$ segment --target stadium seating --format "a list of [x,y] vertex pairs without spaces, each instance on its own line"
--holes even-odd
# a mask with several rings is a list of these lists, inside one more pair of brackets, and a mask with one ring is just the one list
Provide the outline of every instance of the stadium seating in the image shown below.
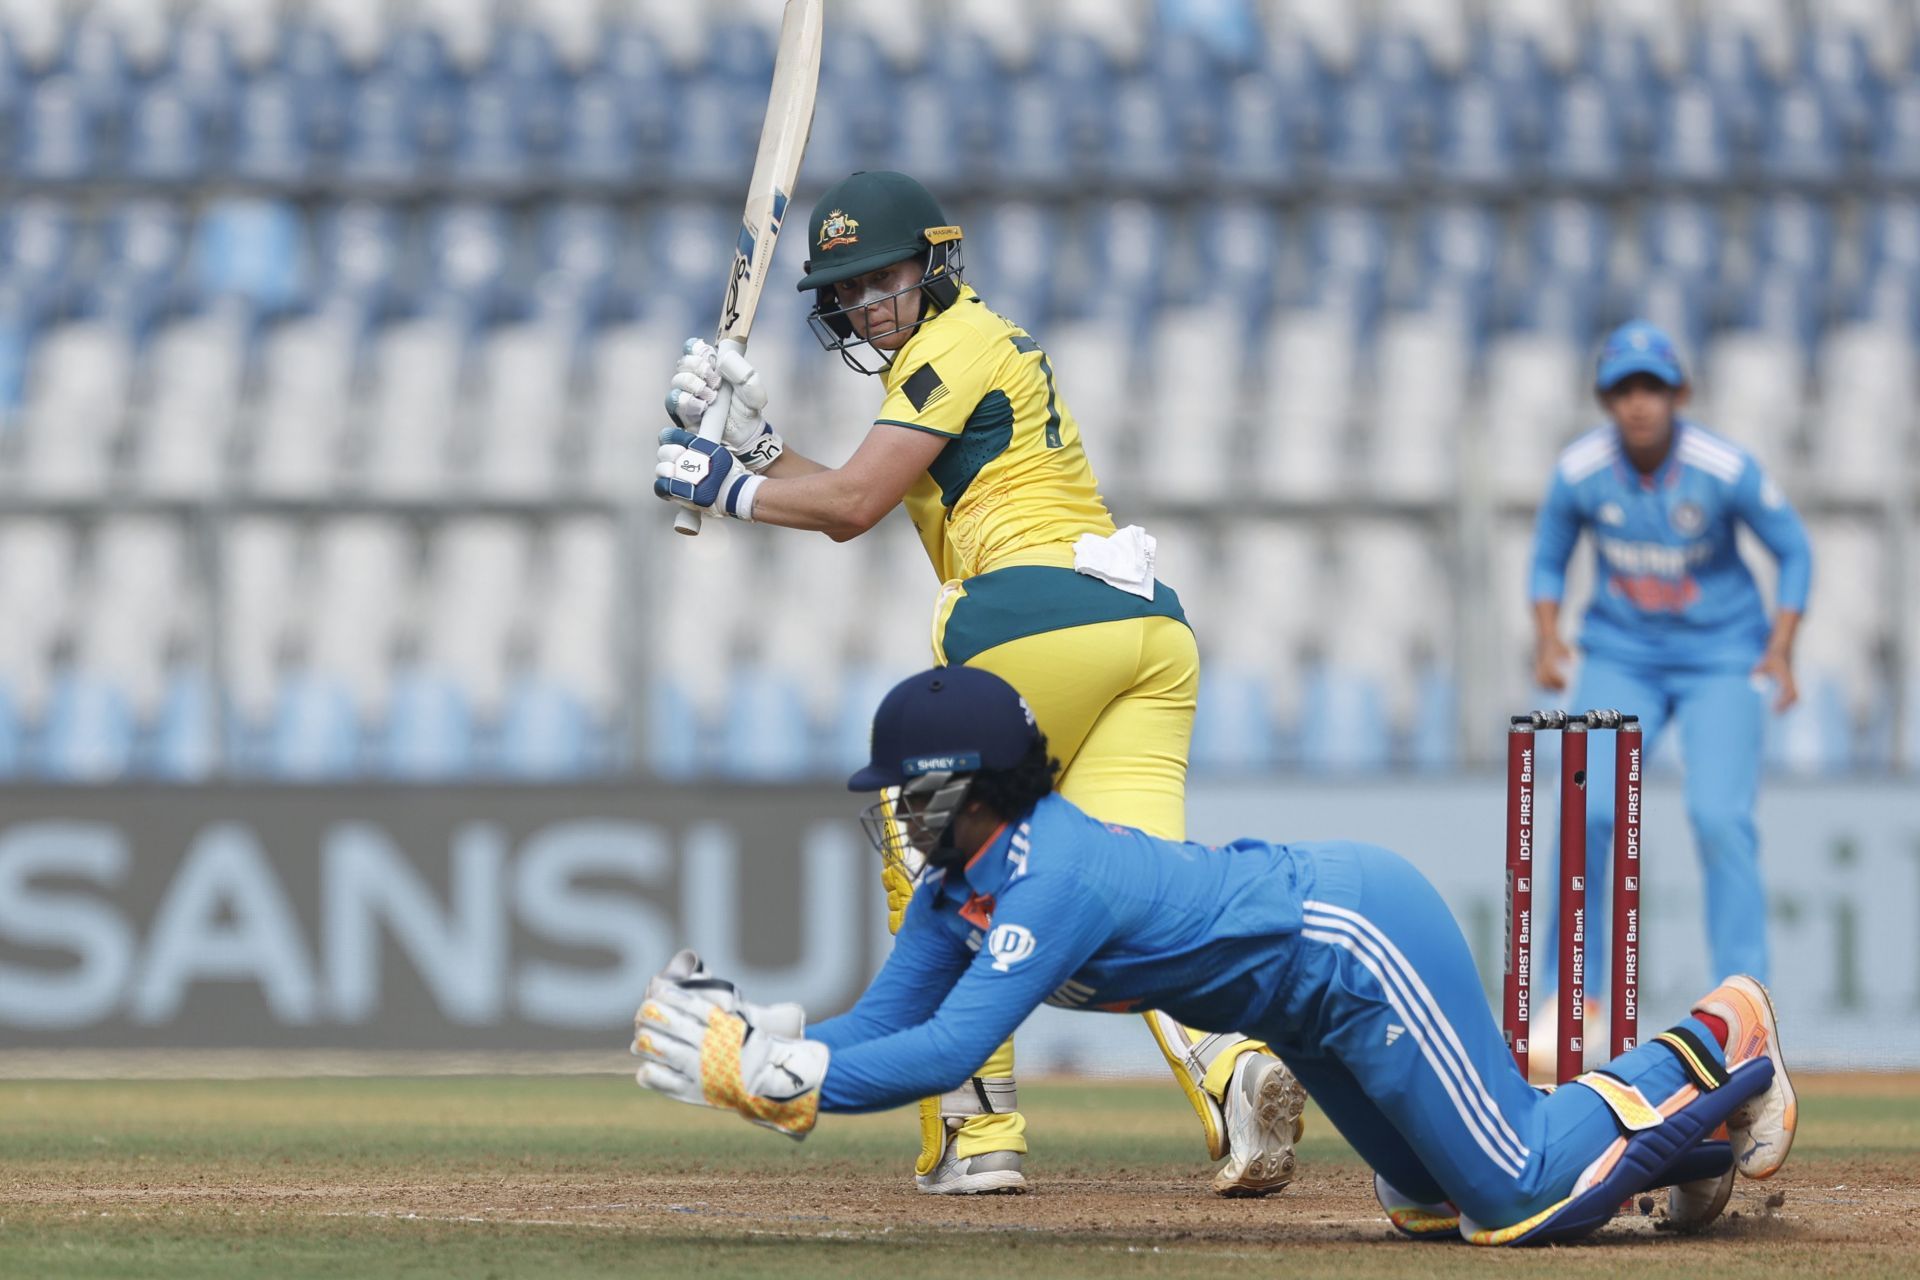
[[[839,769],[860,751],[873,692],[922,657],[931,574],[897,520],[867,550],[718,530],[655,564],[620,512],[648,488],[662,376],[681,339],[711,329],[772,56],[771,8],[588,0],[119,4],[48,2],[0,17],[0,149],[13,189],[0,211],[0,493],[0,747],[0,777],[576,777],[630,767],[788,779]],[[1449,768],[1489,758],[1481,726],[1527,697],[1518,557],[1557,448],[1593,420],[1588,365],[1601,330],[1635,313],[1672,326],[1696,375],[1700,418],[1759,454],[1816,521],[1824,565],[1807,643],[1806,699],[1769,746],[1781,769],[1920,767],[1920,626],[1911,582],[1880,609],[1825,569],[1849,557],[1888,566],[1877,517],[1913,506],[1915,342],[1920,342],[1920,107],[1911,37],[1892,5],[1622,0],[1599,11],[1520,0],[1141,4],[931,4],[848,0],[828,36],[822,97],[797,205],[851,168],[939,164],[982,296],[1041,339],[1119,517],[1151,527],[1207,649],[1195,770]],[[817,458],[844,459],[878,406],[879,387],[816,350],[791,289],[806,237],[787,236],[753,338],[781,430]],[[696,622],[648,607],[683,574],[738,574],[784,619],[777,642],[743,606]],[[1408,547],[1472,552],[1444,520],[1495,528],[1485,571],[1407,562]],[[727,656],[662,675],[639,658],[655,650]],[[1463,603],[1493,611],[1484,636],[1444,621]],[[1223,538],[1226,505],[1248,503],[1258,530]]]

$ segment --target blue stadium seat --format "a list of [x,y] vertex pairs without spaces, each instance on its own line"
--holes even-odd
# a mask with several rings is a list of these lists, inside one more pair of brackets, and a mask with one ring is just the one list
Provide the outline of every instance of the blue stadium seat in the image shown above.
[[745,21],[720,21],[714,27],[707,42],[705,67],[711,73],[734,82],[759,85],[770,82],[773,71],[774,50],[770,34],[761,24]]
[[1852,147],[1865,141],[1872,125],[1879,79],[1874,68],[1865,33],[1857,28],[1830,22],[1816,22],[1795,41],[1803,80],[1815,86],[1826,104],[1844,146]]
[[672,146],[666,158],[666,169],[673,184],[721,190],[739,184],[739,175],[751,169],[755,139],[748,136],[748,127],[756,136],[764,113],[765,91],[760,92],[758,102],[748,102],[751,94],[741,83],[709,72],[689,79],[681,89],[677,117],[680,126],[672,131]]
[[1432,168],[1436,180],[1449,186],[1477,189],[1497,189],[1513,185],[1524,170],[1513,135],[1515,122],[1521,118],[1498,86],[1481,80],[1465,79],[1448,86],[1440,98],[1440,118],[1432,153]]
[[1828,101],[1817,87],[1804,81],[1784,87],[1775,98],[1760,165],[1769,178],[1806,186],[1825,186],[1840,180],[1847,166],[1842,136]]
[[1156,41],[1155,54],[1147,63],[1147,73],[1157,83],[1160,99],[1171,120],[1178,162],[1191,181],[1200,181],[1209,175],[1211,164],[1220,151],[1224,97],[1222,86],[1233,68],[1216,60],[1206,42],[1196,35],[1173,32]]
[[1567,197],[1535,203],[1529,213],[1528,243],[1535,268],[1594,281],[1605,275],[1609,264],[1613,234],[1611,217],[1604,204]]
[[298,113],[307,131],[307,143],[320,155],[335,156],[344,144],[348,116],[352,106],[349,100],[350,81],[340,49],[331,30],[318,23],[293,19],[284,21],[281,59],[277,68],[290,79],[298,95]]
[[1773,266],[1762,270],[1747,284],[1739,304],[1739,320],[1743,326],[1796,341],[1803,351],[1812,351],[1823,328],[1826,302],[1819,279],[1789,267]]
[[723,256],[731,250],[740,228],[739,213],[711,204],[691,205],[677,202],[661,206],[647,220],[639,240],[647,259],[646,277],[666,296],[677,298],[719,298],[729,264]]
[[198,781],[209,777],[219,762],[222,728],[219,704],[206,672],[196,669],[185,669],[175,672],[168,681],[160,708],[147,732],[141,749],[141,771],[150,776],[174,782]]
[[1825,278],[1832,268],[1834,233],[1832,216],[1825,205],[1797,195],[1780,195],[1760,205],[1753,216],[1749,247],[1760,262],[1780,265],[1814,278]]
[[112,780],[128,775],[134,763],[135,724],[130,702],[121,688],[89,672],[67,668],[56,677],[39,735],[39,772],[54,779],[79,782]]
[[620,220],[608,205],[571,200],[550,206],[540,214],[535,237],[540,275],[538,284],[539,302],[544,309],[563,313],[590,324],[606,310],[619,262],[622,235]]
[[509,692],[502,711],[494,757],[497,769],[508,777],[532,779],[578,778],[594,772],[592,719],[584,704],[567,689],[544,679],[529,676],[516,682]]
[[474,727],[469,702],[454,681],[440,672],[415,668],[397,673],[391,688],[386,724],[376,743],[376,768],[387,776],[407,780],[458,778],[473,768]]
[[190,13],[175,26],[171,52],[171,77],[211,127],[219,130],[229,126],[240,81],[240,74],[230,33],[222,23],[205,13]]
[[489,204],[463,203],[440,206],[426,216],[425,243],[429,265],[429,282],[436,295],[436,304],[450,309],[465,325],[478,326],[497,318],[508,310],[514,231],[504,210]]
[[1352,190],[1384,190],[1405,182],[1410,176],[1410,161],[1402,104],[1392,89],[1358,75],[1345,81],[1335,93],[1322,160],[1322,171],[1332,183]]
[[1653,166],[1654,177],[1668,183],[1708,186],[1723,184],[1735,175],[1735,158],[1728,129],[1723,118],[1719,101],[1709,85],[1686,79],[1667,92],[1662,122],[1656,133]]
[[1177,122],[1162,95],[1161,87],[1152,77],[1136,76],[1121,79],[1114,87],[1105,171],[1112,181],[1136,188],[1167,189],[1175,183],[1183,169]]
[[1437,83],[1432,59],[1419,34],[1408,26],[1369,24],[1362,38],[1352,74],[1352,78],[1365,80],[1387,91],[1396,103],[1412,106],[1430,99]]
[[819,763],[836,777],[852,772],[870,759],[871,734],[874,710],[902,676],[900,672],[867,663],[854,663],[842,669],[838,709]]
[[0,285],[0,442],[4,442],[9,434],[9,428],[23,402],[27,362],[33,333],[31,317],[17,295],[9,296],[12,291]]
[[530,139],[531,95],[505,76],[482,74],[467,79],[458,90],[454,129],[447,169],[454,183],[469,190],[501,191],[539,179],[547,152]]
[[1875,177],[1890,182],[1906,184],[1920,182],[1920,84],[1908,79],[1889,90],[1876,117],[1871,141],[1870,168]]
[[1621,25],[1599,21],[1589,28],[1580,39],[1582,69],[1596,80],[1614,106],[1622,143],[1632,155],[1643,154],[1653,143],[1657,125],[1656,111],[1661,79],[1653,50],[1644,34]]
[[128,176],[148,184],[183,185],[201,178],[209,166],[209,128],[203,112],[179,81],[166,76],[140,87],[129,99],[121,122],[121,167]]
[[1322,772],[1378,771],[1389,766],[1392,756],[1391,731],[1380,686],[1364,674],[1325,664],[1314,669],[1306,678],[1300,730],[1301,763],[1307,770]]
[[1658,202],[1647,209],[1642,220],[1642,244],[1650,266],[1661,273],[1678,274],[1694,279],[1716,276],[1722,259],[1724,237],[1720,216],[1713,206],[1702,201],[1674,198]]
[[87,97],[80,83],[70,75],[51,75],[29,87],[19,108],[12,169],[25,179],[45,183],[73,183],[97,175],[103,168],[100,141],[101,117],[98,109]]
[[721,732],[718,771],[725,776],[766,781],[795,780],[808,776],[813,764],[813,737],[801,689],[781,674],[754,666],[737,669],[730,679],[732,697]]
[[1753,151],[1760,140],[1770,105],[1772,81],[1764,66],[1757,41],[1750,30],[1731,23],[1710,21],[1697,26],[1688,57],[1688,73],[1695,82],[1703,83],[1715,96],[1730,142],[1739,156]]
[[1459,689],[1450,672],[1436,663],[1421,673],[1417,686],[1415,716],[1407,737],[1406,754],[1410,764],[1421,771],[1443,771],[1455,768],[1459,763]]
[[651,682],[646,705],[647,733],[646,767],[657,776],[673,780],[683,780],[702,775],[707,769],[709,735],[686,688],[669,675],[660,675]]
[[1845,318],[1903,329],[1911,335],[1920,336],[1920,265],[1889,262],[1869,271],[1859,283],[1855,294],[1843,308]]
[[1505,325],[1522,330],[1558,336],[1576,348],[1585,350],[1596,334],[1603,299],[1599,282],[1589,275],[1550,271],[1540,274],[1531,274],[1511,282],[1504,288],[1498,310]]
[[1299,170],[1289,97],[1277,79],[1263,75],[1238,76],[1229,87],[1221,127],[1217,185],[1259,193],[1278,193],[1295,181]]
[[1385,215],[1376,207],[1348,202],[1326,202],[1316,206],[1308,216],[1309,249],[1312,262],[1340,274],[1378,278],[1386,272],[1391,248],[1390,228]]
[[565,76],[549,33],[531,21],[510,21],[503,23],[496,33],[489,66],[484,74],[509,86],[514,98],[521,135],[535,156],[545,156],[557,145],[561,132]]
[[389,206],[356,200],[321,212],[316,221],[318,291],[353,310],[363,324],[379,319],[403,305],[411,294],[410,258],[405,242],[405,227],[398,212]]
[[61,61],[61,69],[76,85],[96,116],[104,118],[115,110],[126,94],[130,73],[118,26],[104,13],[95,13],[82,16],[69,26],[67,43]]
[[1263,35],[1253,5],[1244,0],[1209,0],[1205,3],[1193,3],[1189,0],[1162,0],[1156,5],[1159,32],[1196,44],[1217,66],[1235,71],[1244,70],[1259,46]]
[[406,77],[388,69],[377,68],[346,83],[349,106],[343,129],[338,162],[339,173],[350,182],[365,187],[400,188],[412,185],[423,175],[429,156],[423,134],[432,115],[424,90]]
[[1500,217],[1486,206],[1466,203],[1448,203],[1429,207],[1419,218],[1418,243],[1426,272],[1481,283],[1490,282],[1499,268],[1505,237]]
[[1319,48],[1297,30],[1284,29],[1264,45],[1265,63],[1261,75],[1274,84],[1286,109],[1286,126],[1291,137],[1303,146],[1319,147],[1324,144],[1328,118],[1333,110],[1334,78]]
[[237,299],[259,315],[284,312],[301,304],[309,293],[303,225],[298,212],[291,204],[269,200],[228,200],[207,207],[197,223],[193,259],[193,283],[201,299]]
[[1562,184],[1605,185],[1617,183],[1637,165],[1630,165],[1621,122],[1608,87],[1592,76],[1573,76],[1560,85],[1551,102],[1541,167],[1546,176]]
[[1869,269],[1890,265],[1920,268],[1920,200],[1910,196],[1884,198],[1871,203],[1866,214],[1865,255]]
[[613,187],[623,185],[660,163],[661,157],[657,150],[643,162],[637,125],[628,105],[629,95],[642,96],[649,91],[631,89],[625,81],[612,73],[596,73],[579,77],[568,86],[557,165],[558,174],[570,187]]
[[269,772],[279,777],[301,780],[337,779],[351,775],[359,769],[362,734],[350,694],[343,683],[331,677],[304,671],[284,675],[276,692],[272,722],[268,729],[264,762]]
[[[1067,188],[1091,173],[1099,156],[1076,152],[1065,105],[1071,93],[1043,77],[1021,77],[1008,86],[1007,134],[1002,151],[1001,176],[1012,188],[1026,195]],[[1129,148],[1120,148],[1113,157],[1123,172],[1137,172],[1129,162],[1137,157]],[[1158,181],[1157,176],[1143,176],[1142,181]],[[1126,121],[1121,130],[1130,130],[1133,121]],[[1147,110],[1158,111],[1158,102]]]
[[308,95],[300,81],[290,74],[269,70],[248,78],[239,89],[230,131],[226,167],[237,178],[247,182],[283,186],[309,179],[315,167],[315,152],[308,116]]
[[1195,774],[1226,775],[1254,773],[1270,769],[1279,758],[1279,741],[1268,707],[1266,684],[1256,672],[1241,671],[1210,664],[1202,671],[1190,749],[1190,761]]
[[1203,207],[1196,213],[1207,278],[1214,288],[1233,299],[1239,312],[1250,328],[1259,326],[1276,293],[1283,240],[1270,205],[1256,200],[1232,200]]
[[141,334],[173,304],[180,283],[181,265],[186,256],[187,228],[179,207],[165,201],[142,199],[115,207],[104,221],[99,283],[115,292],[125,328]]
[[1538,150],[1545,142],[1545,125],[1551,97],[1552,76],[1538,43],[1528,32],[1503,24],[1492,24],[1480,31],[1470,50],[1467,72],[1457,83],[1479,83],[1490,87],[1497,94],[1503,117],[1515,145],[1528,155]]

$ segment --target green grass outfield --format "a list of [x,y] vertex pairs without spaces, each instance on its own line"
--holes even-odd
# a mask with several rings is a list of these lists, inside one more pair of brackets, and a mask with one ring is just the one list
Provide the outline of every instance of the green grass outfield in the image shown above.
[[1354,1155],[1313,1115],[1299,1185],[1265,1202],[1221,1202],[1203,1192],[1193,1120],[1168,1085],[1047,1082],[1022,1088],[1035,1129],[1035,1195],[990,1200],[916,1197],[902,1179],[915,1142],[912,1114],[827,1119],[802,1146],[724,1116],[646,1096],[621,1077],[475,1077],[210,1081],[0,1081],[0,1277],[549,1276],[969,1277],[1308,1276],[1478,1275],[1490,1270],[1569,1277],[1685,1273],[1694,1278],[1844,1275],[1853,1280],[1920,1274],[1913,1224],[1920,1211],[1920,1082],[1911,1077],[1805,1077],[1800,1145],[1779,1180],[1742,1189],[1743,1218],[1697,1241],[1616,1225],[1588,1246],[1522,1254],[1393,1240]]

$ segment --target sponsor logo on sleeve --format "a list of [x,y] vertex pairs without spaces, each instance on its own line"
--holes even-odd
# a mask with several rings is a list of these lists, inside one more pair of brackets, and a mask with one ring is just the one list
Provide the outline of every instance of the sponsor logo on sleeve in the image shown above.
[[1018,924],[1004,923],[994,927],[987,940],[987,951],[993,958],[992,969],[999,972],[1008,972],[1012,966],[1029,957],[1035,949],[1036,941],[1030,930]]
[[950,395],[948,389],[931,364],[922,366],[906,379],[902,389],[912,407],[918,412],[925,411]]

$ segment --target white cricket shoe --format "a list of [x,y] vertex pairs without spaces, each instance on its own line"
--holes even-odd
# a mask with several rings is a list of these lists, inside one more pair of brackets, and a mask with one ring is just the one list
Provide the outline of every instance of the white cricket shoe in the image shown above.
[[1721,1216],[1730,1200],[1736,1168],[1731,1164],[1722,1176],[1673,1186],[1668,1192],[1668,1225],[1675,1231],[1691,1233],[1703,1230]]
[[984,1152],[965,1158],[957,1156],[955,1144],[950,1139],[940,1160],[931,1173],[915,1176],[916,1187],[921,1193],[941,1195],[1010,1194],[1025,1193],[1027,1186],[1022,1169],[1022,1153],[1004,1150]]
[[1225,1094],[1225,1124],[1228,1142],[1227,1160],[1215,1173],[1211,1186],[1216,1194],[1232,1197],[1261,1196],[1284,1189],[1294,1177],[1296,1165],[1295,1145],[1304,1131],[1303,1114],[1307,1098],[1303,1088],[1281,1059],[1259,1051],[1242,1054],[1235,1064]]
[[1739,975],[1729,978],[1693,1006],[1693,1012],[1710,1014],[1724,1020],[1729,1032],[1724,1058],[1729,1071],[1763,1054],[1773,1061],[1774,1074],[1768,1088],[1743,1104],[1727,1118],[1726,1122],[1738,1172],[1751,1179],[1769,1178],[1782,1166],[1792,1145],[1797,1125],[1797,1098],[1780,1051],[1776,1015],[1765,987],[1753,977]]

